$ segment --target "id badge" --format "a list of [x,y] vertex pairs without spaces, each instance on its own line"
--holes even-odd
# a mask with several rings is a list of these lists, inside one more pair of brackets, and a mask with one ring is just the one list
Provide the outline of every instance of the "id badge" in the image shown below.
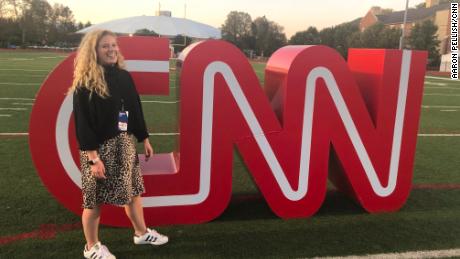
[[128,127],[128,115],[129,115],[128,111],[121,111],[119,112],[118,129],[121,131],[127,131]]

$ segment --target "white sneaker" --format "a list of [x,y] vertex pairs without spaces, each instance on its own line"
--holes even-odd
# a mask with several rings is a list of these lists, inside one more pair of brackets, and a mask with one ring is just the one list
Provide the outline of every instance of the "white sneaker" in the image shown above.
[[85,244],[84,253],[84,257],[90,259],[116,259],[116,257],[112,254],[110,252],[106,246],[101,244],[101,242],[97,242],[90,250],[87,250],[87,246]]
[[134,236],[134,244],[140,245],[142,244],[161,245],[165,244],[169,241],[168,237],[157,232],[156,230],[147,228],[147,233],[141,236]]

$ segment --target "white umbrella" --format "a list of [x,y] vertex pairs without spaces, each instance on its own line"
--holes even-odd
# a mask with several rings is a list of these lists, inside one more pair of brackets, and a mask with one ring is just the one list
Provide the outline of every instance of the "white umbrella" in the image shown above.
[[118,19],[90,26],[81,30],[77,31],[77,33],[85,33],[95,29],[106,29],[117,33],[132,34],[141,29],[146,29],[154,32],[162,36],[173,36],[182,35],[194,38],[204,39],[209,38],[221,39],[221,31],[211,26],[193,21],[188,19],[163,16],[135,16],[126,18]]

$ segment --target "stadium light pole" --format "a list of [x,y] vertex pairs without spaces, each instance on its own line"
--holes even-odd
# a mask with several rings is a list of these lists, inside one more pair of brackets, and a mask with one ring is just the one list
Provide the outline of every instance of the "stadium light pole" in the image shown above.
[[401,50],[403,49],[405,33],[406,29],[405,28],[406,26],[408,9],[409,0],[406,0],[406,8],[405,8],[403,24],[402,33],[401,38],[400,36],[399,49]]

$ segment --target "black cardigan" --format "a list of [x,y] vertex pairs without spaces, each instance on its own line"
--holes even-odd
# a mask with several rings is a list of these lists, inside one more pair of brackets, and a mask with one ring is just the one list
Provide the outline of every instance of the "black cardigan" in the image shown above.
[[109,67],[104,67],[105,72],[104,74],[110,95],[106,98],[102,98],[94,92],[92,95],[87,88],[78,88],[73,95],[73,107],[75,122],[76,134],[80,150],[96,150],[104,141],[114,137],[120,133],[118,129],[118,116],[121,109],[123,99],[124,110],[129,111],[128,122],[128,132],[133,133],[139,142],[149,137],[139,97],[133,81],[130,74],[126,71],[113,66]]

